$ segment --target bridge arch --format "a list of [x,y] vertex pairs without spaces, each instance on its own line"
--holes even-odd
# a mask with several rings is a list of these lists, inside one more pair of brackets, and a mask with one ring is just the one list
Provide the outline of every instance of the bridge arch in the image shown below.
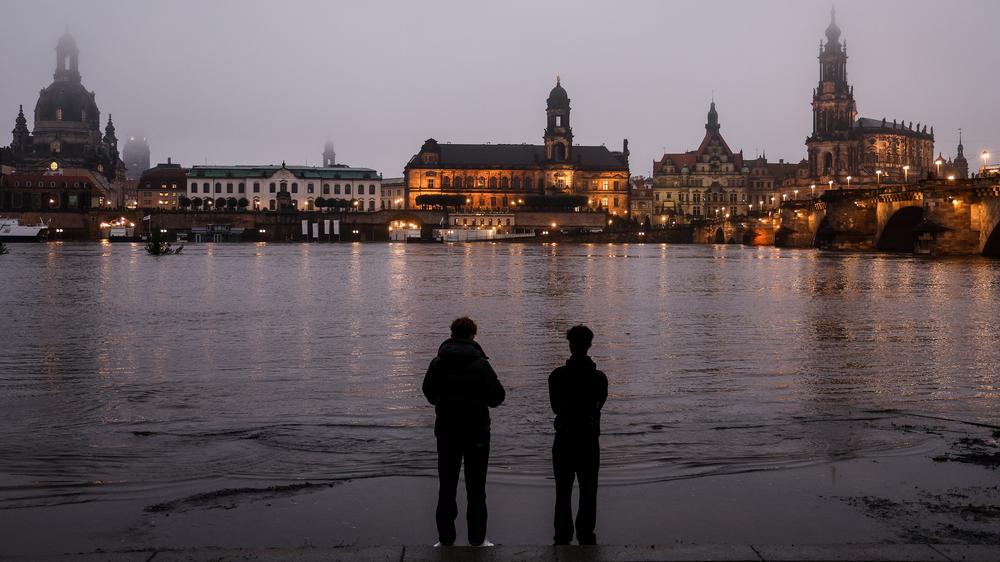
[[904,206],[895,211],[890,217],[883,227],[877,243],[877,249],[884,251],[899,252],[914,252],[915,238],[913,230],[924,218],[923,208],[919,206]]
[[1000,257],[1000,222],[993,229],[984,246],[982,254],[985,256],[994,257]]
[[726,239],[724,230],[721,226],[715,230],[713,242],[715,244],[722,244],[726,243]]

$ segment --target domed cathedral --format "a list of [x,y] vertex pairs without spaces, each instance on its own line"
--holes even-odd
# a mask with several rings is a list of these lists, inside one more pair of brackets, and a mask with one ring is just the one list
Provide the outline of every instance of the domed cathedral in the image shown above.
[[821,42],[819,55],[820,71],[819,83],[813,94],[813,131],[806,141],[808,156],[810,181],[827,185],[830,180],[838,187],[846,186],[848,175],[852,185],[892,182],[915,181],[926,177],[934,171],[934,143],[933,128],[928,132],[928,127],[895,120],[859,118],[853,90],[847,79],[847,41],[841,41],[841,30],[837,24],[835,9],[831,9],[831,20],[826,32],[826,43]]
[[35,107],[33,132],[29,132],[22,105],[17,115],[11,144],[5,152],[2,162],[22,172],[63,168],[82,168],[96,172],[109,181],[125,177],[125,166],[120,157],[115,128],[110,114],[102,135],[100,113],[95,100],[95,93],[87,90],[82,84],[79,69],[79,51],[73,37],[66,32],[59,40],[56,50],[56,66],[52,84],[41,90]]
[[611,151],[607,147],[574,145],[570,118],[570,97],[558,78],[546,101],[546,126],[543,132],[543,144],[463,144],[441,143],[432,138],[425,141],[419,152],[410,159],[404,170],[408,206],[416,207],[416,197],[423,195],[463,195],[471,209],[479,211],[507,211],[523,204],[525,196],[548,194],[571,194],[588,196],[589,207],[620,215],[628,215],[629,152],[626,139],[621,151]]

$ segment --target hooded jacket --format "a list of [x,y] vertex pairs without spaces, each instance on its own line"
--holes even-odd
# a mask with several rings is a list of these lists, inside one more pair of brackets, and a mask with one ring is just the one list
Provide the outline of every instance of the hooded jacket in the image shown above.
[[429,403],[435,406],[436,417],[435,436],[490,432],[490,417],[488,409],[502,404],[505,398],[505,391],[481,346],[473,340],[450,338],[441,344],[437,355],[431,362],[423,381],[422,390]]
[[601,410],[608,396],[608,380],[606,375],[597,369],[596,365],[589,356],[572,356],[565,365],[557,368],[549,375],[548,384],[551,407],[556,416],[554,424],[557,434],[590,435],[595,436],[600,434],[600,420]]

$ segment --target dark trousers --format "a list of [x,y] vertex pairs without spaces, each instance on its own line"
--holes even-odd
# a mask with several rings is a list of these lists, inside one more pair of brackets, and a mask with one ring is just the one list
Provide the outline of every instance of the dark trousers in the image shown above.
[[556,500],[554,516],[555,544],[567,544],[573,539],[574,525],[572,513],[572,494],[575,477],[579,480],[580,499],[575,525],[577,539],[580,544],[597,544],[595,531],[598,478],[600,459],[599,440],[596,434],[575,435],[557,434],[553,446],[553,466],[556,485]]
[[456,539],[455,521],[458,511],[456,500],[457,487],[463,459],[465,464],[465,483],[467,498],[467,512],[468,540],[471,545],[479,545],[486,539],[487,511],[485,485],[489,457],[490,439],[489,432],[471,435],[437,436],[439,491],[436,519],[440,542],[446,545],[452,545]]

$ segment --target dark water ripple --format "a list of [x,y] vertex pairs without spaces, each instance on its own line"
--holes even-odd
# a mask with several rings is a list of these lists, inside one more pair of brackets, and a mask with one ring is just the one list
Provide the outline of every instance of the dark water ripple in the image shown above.
[[480,339],[508,389],[508,402],[495,413],[492,460],[496,477],[536,482],[549,472],[550,421],[545,376],[565,354],[561,332],[576,322],[588,322],[598,334],[593,356],[612,379],[611,396],[604,418],[604,482],[621,484],[786,466],[857,456],[920,451],[930,439],[925,433],[898,430],[911,412],[993,424],[1000,420],[1000,263],[977,259],[930,261],[908,257],[833,254],[760,248],[639,245],[540,246],[526,245],[415,246],[395,245],[190,245],[181,256],[153,259],[135,245],[54,244],[17,246],[1,259],[0,306],[5,322],[0,359],[0,509],[49,503],[111,500],[129,494],[153,494],[181,482],[222,477],[269,480],[326,479],[434,472],[433,413],[420,396],[421,377],[452,317],[469,313],[481,324]]

